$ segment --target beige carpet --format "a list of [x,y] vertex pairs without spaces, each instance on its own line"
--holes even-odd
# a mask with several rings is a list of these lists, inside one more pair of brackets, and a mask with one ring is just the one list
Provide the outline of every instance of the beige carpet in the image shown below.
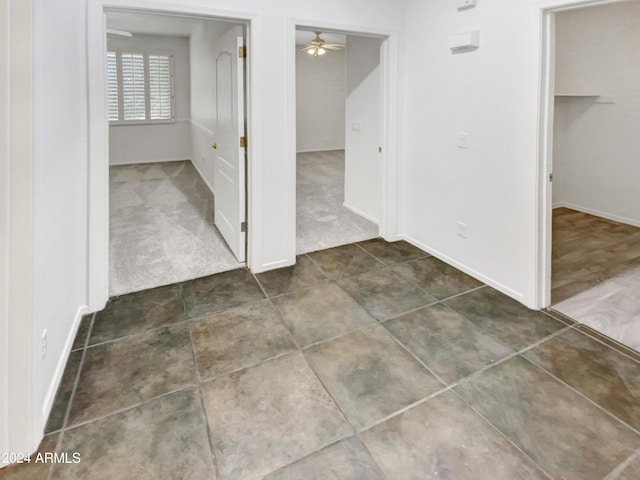
[[306,253],[374,238],[379,235],[378,226],[344,207],[344,150],[336,150],[323,152],[301,153],[297,154],[297,234],[296,249],[298,254]]
[[237,268],[241,265],[230,251],[213,223],[214,207],[213,195],[189,161],[180,161],[110,167],[110,295],[114,296],[200,277]]

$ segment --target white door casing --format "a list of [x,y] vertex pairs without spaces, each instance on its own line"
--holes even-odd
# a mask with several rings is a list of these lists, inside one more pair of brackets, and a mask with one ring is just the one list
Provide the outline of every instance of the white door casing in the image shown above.
[[236,26],[219,38],[219,51],[216,57],[216,107],[217,121],[216,134],[217,154],[214,161],[215,225],[240,263],[246,261],[246,232],[242,225],[246,219],[245,155],[246,147],[241,145],[240,139],[245,136],[244,103],[244,65],[239,53],[244,45],[242,27]]

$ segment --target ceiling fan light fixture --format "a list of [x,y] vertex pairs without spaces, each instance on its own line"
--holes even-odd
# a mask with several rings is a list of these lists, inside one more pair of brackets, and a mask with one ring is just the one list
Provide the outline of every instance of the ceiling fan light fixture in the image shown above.
[[307,53],[314,56],[324,55],[326,53],[326,49],[322,48],[323,47],[314,46],[314,47],[307,50]]

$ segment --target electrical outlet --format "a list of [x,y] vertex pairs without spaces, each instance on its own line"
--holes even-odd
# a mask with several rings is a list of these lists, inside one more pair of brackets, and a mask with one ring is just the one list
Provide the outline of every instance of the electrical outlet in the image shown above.
[[461,237],[462,238],[468,238],[468,229],[467,225],[459,221],[457,223],[457,236]]
[[457,133],[458,139],[458,148],[467,149],[469,148],[468,133],[462,132]]
[[47,330],[45,329],[42,334],[42,358],[44,359],[46,355],[47,351]]

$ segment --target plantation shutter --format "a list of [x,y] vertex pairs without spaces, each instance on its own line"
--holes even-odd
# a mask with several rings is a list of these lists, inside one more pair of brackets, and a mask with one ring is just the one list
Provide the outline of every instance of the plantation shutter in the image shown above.
[[118,103],[117,60],[116,52],[107,52],[107,83],[108,105],[108,117],[109,121],[116,121],[119,119],[118,110]]
[[145,95],[144,53],[128,53],[122,52],[121,57],[122,89],[123,120],[145,120],[145,112],[146,108]]
[[149,85],[150,120],[172,119],[171,106],[172,101],[171,88],[171,67],[170,63],[171,59],[169,55],[162,55],[152,54],[148,55]]

